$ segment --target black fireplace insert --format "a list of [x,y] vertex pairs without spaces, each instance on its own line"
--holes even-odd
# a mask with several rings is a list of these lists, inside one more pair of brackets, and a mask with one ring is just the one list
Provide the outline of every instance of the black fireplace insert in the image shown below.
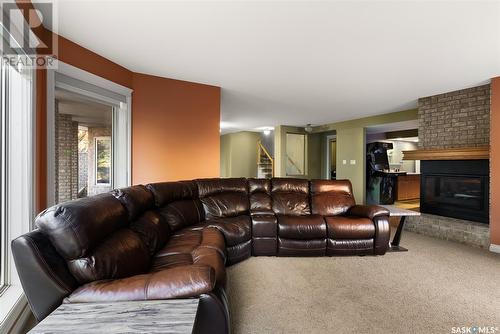
[[421,201],[420,206],[421,212],[462,219],[485,223],[489,223],[489,160],[433,160],[431,161],[421,161]]

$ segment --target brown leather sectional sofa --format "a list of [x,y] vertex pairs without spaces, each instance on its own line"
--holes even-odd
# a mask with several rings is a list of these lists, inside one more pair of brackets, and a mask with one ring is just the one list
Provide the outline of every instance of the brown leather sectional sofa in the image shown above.
[[62,303],[101,302],[201,297],[194,333],[230,333],[227,299],[225,291],[225,266],[235,264],[253,255],[288,256],[383,255],[389,247],[388,211],[381,207],[355,205],[350,182],[282,178],[266,179],[228,179],[202,179],[193,181],[169,182],[134,186],[109,193],[59,204],[42,212],[36,220],[37,229],[14,240],[12,246],[16,264],[27,298],[37,319],[41,320]]

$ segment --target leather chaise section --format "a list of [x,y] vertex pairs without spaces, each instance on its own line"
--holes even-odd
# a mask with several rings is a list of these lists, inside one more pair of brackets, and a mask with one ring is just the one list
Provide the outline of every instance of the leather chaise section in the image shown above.
[[182,266],[142,275],[138,275],[120,279],[96,281],[86,284],[80,287],[64,300],[65,303],[100,302],[136,301],[194,297],[204,293],[209,293],[216,285],[215,270],[209,266],[203,265],[190,265],[188,266]]

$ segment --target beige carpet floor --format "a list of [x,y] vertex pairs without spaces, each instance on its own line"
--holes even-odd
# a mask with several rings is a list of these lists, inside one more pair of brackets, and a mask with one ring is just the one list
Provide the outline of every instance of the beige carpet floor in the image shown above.
[[403,253],[389,253],[384,256],[374,257],[293,258],[255,257],[228,268],[228,289],[233,333],[452,333],[453,326],[495,326],[500,328],[500,255],[450,242],[405,232],[401,244],[411,250]]

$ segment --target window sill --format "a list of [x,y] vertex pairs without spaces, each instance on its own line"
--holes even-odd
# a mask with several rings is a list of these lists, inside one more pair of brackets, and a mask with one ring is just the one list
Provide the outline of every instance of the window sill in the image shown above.
[[27,301],[25,297],[22,289],[20,285],[11,285],[6,289],[0,297],[0,333],[7,333],[11,331],[22,314],[22,313],[28,309]]

